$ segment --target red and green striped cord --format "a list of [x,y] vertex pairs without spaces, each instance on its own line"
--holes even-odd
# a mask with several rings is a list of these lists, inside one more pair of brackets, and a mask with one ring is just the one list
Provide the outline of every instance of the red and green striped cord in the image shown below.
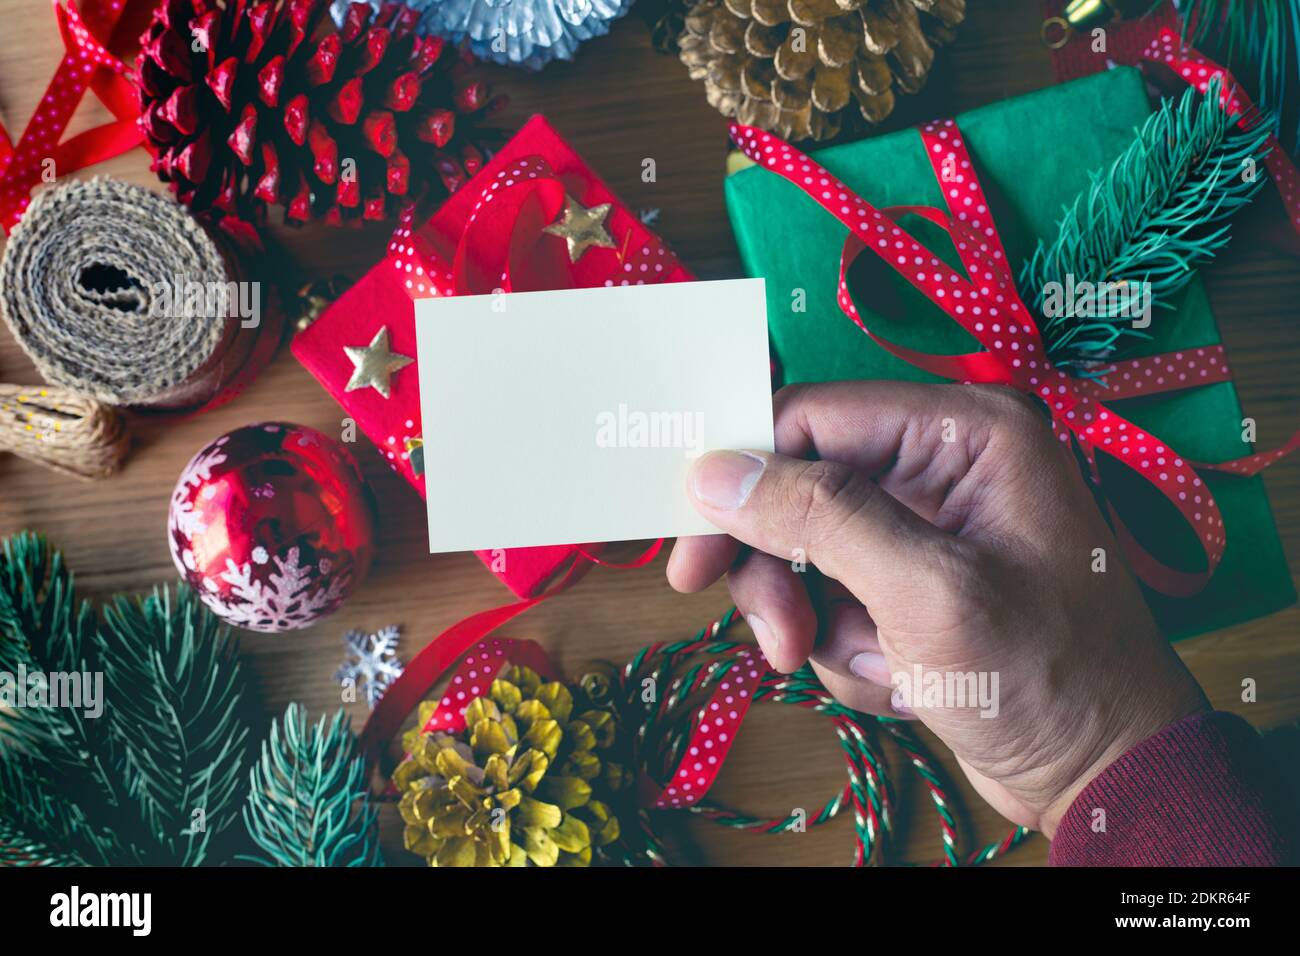
[[[1006,854],[1028,836],[1028,828],[1016,827],[1006,837],[963,857],[958,848],[958,831],[942,775],[906,722],[864,714],[844,706],[830,696],[807,664],[793,675],[768,673],[754,693],[754,700],[793,704],[829,716],[844,754],[848,779],[844,788],[807,819],[810,826],[826,823],[850,805],[854,814],[855,839],[854,866],[898,863],[890,846],[894,834],[893,789],[881,755],[883,739],[891,738],[922,779],[940,820],[943,854],[932,866],[978,865]],[[620,672],[619,698],[633,726],[634,765],[665,774],[676,766],[693,728],[691,703],[700,692],[719,682],[731,667],[736,654],[751,645],[719,637],[740,617],[735,607],[685,641],[654,644],[641,649]],[[763,833],[780,833],[796,827],[802,819],[795,814],[779,818],[752,817],[703,800],[688,811],[729,827]],[[641,840],[637,850],[651,865],[668,865],[667,855],[653,827],[657,811],[642,810],[637,814]],[[644,703],[639,690],[647,677],[666,690]]]

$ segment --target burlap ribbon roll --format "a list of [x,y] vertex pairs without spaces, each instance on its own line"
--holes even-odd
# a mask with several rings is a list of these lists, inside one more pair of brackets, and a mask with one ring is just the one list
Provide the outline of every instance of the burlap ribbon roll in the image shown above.
[[[167,409],[202,407],[227,392],[236,376],[270,357],[265,338],[258,349],[259,336],[279,336],[280,321],[261,321],[260,286],[243,282],[236,257],[172,199],[137,186],[106,179],[69,182],[39,194],[11,236],[0,264],[0,301],[11,332],[47,380],[107,404]],[[256,316],[247,308],[257,295]]]

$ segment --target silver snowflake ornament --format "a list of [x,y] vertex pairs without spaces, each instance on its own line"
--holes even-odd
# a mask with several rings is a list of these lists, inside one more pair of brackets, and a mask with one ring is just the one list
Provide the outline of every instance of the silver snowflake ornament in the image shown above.
[[333,677],[341,683],[351,680],[355,687],[363,687],[368,708],[373,709],[392,683],[403,671],[403,664],[396,656],[396,647],[401,632],[397,625],[389,625],[370,635],[358,630],[348,631],[343,638],[346,655],[344,662]]
[[[607,33],[612,22],[626,13],[633,0],[400,0],[403,4],[421,13],[418,32],[444,36],[456,44],[468,38],[471,51],[478,59],[537,70],[554,59],[571,60],[581,42]],[[336,23],[341,25],[353,0],[333,0],[331,11]],[[379,9],[381,0],[367,0],[374,9]]]

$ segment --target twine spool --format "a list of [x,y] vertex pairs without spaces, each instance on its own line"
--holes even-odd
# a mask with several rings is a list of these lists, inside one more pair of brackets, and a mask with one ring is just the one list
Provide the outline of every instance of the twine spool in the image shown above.
[[21,386],[0,384],[0,449],[75,477],[89,479],[104,477],[117,470],[129,447],[129,436],[121,416],[112,409],[58,386]]
[[269,320],[247,328],[228,297],[219,310],[191,310],[184,294],[189,290],[232,291],[237,297],[241,276],[236,257],[172,199],[135,185],[100,178],[66,183],[39,194],[10,238],[0,265],[0,300],[10,330],[46,380],[110,405],[172,410],[198,408],[218,398],[246,366],[260,364],[253,351],[260,335],[276,335],[281,325]]

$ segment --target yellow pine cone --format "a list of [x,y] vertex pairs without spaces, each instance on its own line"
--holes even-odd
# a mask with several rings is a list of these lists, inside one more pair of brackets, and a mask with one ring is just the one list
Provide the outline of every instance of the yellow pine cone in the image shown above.
[[[409,756],[394,772],[393,781],[402,794],[398,808],[406,825],[405,846],[435,866],[590,865],[594,851],[611,844],[620,837],[619,821],[607,803],[596,796],[612,794],[631,783],[626,769],[606,759],[617,739],[616,719],[608,710],[590,709],[576,715],[573,694],[560,682],[545,682],[529,668],[511,665],[493,682],[487,694],[472,701],[465,711],[467,729],[461,737],[411,730],[403,738]],[[435,704],[422,705],[418,727],[425,724]]]
[[882,122],[894,108],[894,88],[913,94],[923,86],[934,59],[934,47],[954,38],[953,28],[965,18],[965,0],[688,0],[684,31],[678,41],[680,56],[694,79],[704,80],[708,102],[727,117],[774,132],[789,140],[827,139],[837,135],[851,110],[871,124]]

